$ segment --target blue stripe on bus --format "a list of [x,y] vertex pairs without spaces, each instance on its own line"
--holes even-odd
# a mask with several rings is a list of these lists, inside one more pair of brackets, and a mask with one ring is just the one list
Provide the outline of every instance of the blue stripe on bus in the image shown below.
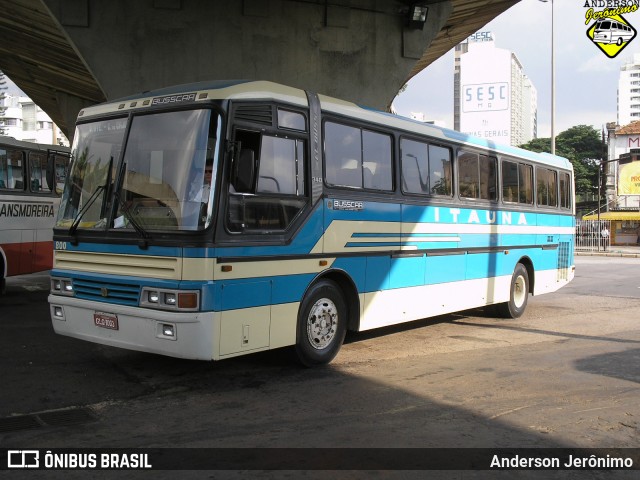
[[[93,253],[103,253],[194,258],[202,258],[289,255],[302,255],[311,251],[323,234],[322,227],[324,213],[326,213],[325,223],[327,228],[333,220],[345,220],[361,222],[374,221],[397,225],[393,232],[353,232],[350,238],[357,239],[391,237],[398,237],[398,242],[381,243],[375,242],[350,242],[347,246],[352,248],[372,246],[386,246],[394,249],[399,245],[411,245],[421,249],[426,243],[420,243],[419,238],[432,238],[437,240],[437,235],[445,236],[448,234],[400,233],[402,223],[432,223],[443,226],[450,225],[509,225],[518,226],[518,222],[531,226],[549,226],[572,227],[576,224],[572,215],[557,213],[526,213],[495,210],[443,207],[403,205],[400,213],[400,205],[371,202],[364,202],[363,211],[337,211],[326,208],[324,212],[322,208],[316,209],[291,244],[285,245],[253,246],[223,246],[215,248],[195,247],[174,247],[150,246],[144,250],[135,245],[104,243],[95,244],[85,243],[75,246],[67,242],[66,249],[70,251],[83,251]],[[535,236],[517,234],[503,236],[502,245],[519,245],[536,243]],[[460,246],[487,246],[487,240],[481,235],[474,237],[455,233],[465,242]],[[456,244],[435,242],[434,245],[428,244],[425,248],[450,248]],[[418,243],[407,243],[407,238]],[[472,244],[477,240],[481,242],[477,245]],[[439,219],[436,223],[436,210]]]

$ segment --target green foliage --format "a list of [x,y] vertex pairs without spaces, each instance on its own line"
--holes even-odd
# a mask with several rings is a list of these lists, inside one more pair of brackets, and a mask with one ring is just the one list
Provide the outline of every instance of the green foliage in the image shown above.
[[[570,128],[556,136],[556,155],[565,157],[573,164],[577,195],[584,195],[597,192],[598,166],[600,159],[606,160],[607,151],[603,144],[601,133],[591,126],[579,125]],[[536,152],[551,152],[551,138],[537,138],[519,147]]]

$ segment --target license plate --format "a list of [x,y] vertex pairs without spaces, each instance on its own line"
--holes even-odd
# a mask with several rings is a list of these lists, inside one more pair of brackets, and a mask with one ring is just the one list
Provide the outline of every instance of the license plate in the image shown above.
[[95,312],[93,318],[94,316],[94,324],[99,327],[108,329],[117,330],[119,329],[118,319],[116,315],[112,314],[99,312]]

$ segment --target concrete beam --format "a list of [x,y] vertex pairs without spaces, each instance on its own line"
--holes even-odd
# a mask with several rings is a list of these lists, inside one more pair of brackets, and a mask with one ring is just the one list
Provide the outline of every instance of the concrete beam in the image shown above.
[[406,26],[407,6],[405,2],[389,0],[335,0],[331,2],[291,0],[250,0],[236,1],[154,0],[142,2],[126,0],[95,1],[85,0],[43,0],[64,31],[108,99],[168,85],[215,79],[264,79],[311,90],[382,109],[386,107],[409,76],[412,69],[449,18],[452,7],[450,0],[430,5],[427,23],[423,29],[411,29]]

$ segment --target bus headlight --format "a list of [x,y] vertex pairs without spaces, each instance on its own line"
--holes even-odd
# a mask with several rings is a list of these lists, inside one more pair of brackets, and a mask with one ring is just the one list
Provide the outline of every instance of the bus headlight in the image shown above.
[[160,289],[148,287],[143,287],[141,297],[139,304],[142,307],[178,311],[197,311],[199,308],[199,291]]
[[72,280],[67,278],[51,277],[50,282],[50,290],[52,294],[64,295],[68,296],[72,296],[75,294]]
[[165,304],[172,306],[176,306],[177,304],[176,297],[175,293],[171,292],[172,293],[165,293],[164,298],[164,300]]

